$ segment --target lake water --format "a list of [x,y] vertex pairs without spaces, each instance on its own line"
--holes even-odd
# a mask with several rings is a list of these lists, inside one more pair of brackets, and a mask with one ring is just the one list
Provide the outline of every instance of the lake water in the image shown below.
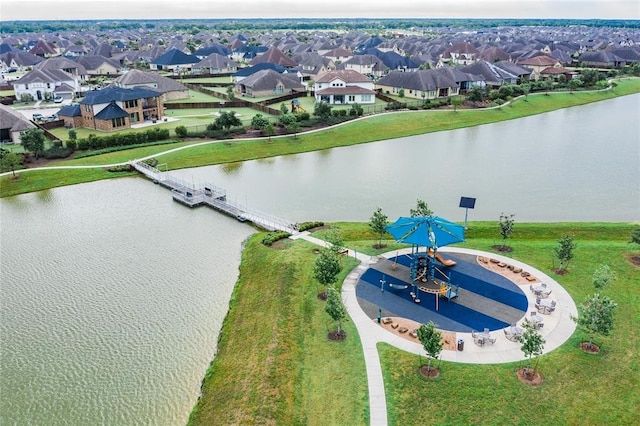
[[[183,425],[199,394],[200,382],[215,351],[217,338],[237,275],[242,243],[252,232],[253,228],[205,208],[189,209],[172,201],[169,191],[140,178],[127,178],[65,187],[0,200],[0,424],[93,425]],[[464,220],[464,211],[457,206],[460,196],[477,197],[476,209],[469,212],[469,220],[497,220],[501,211],[516,214],[516,221],[640,221],[640,94],[519,120],[454,131],[226,166],[208,167],[178,171],[186,179],[205,180],[227,189],[230,199],[291,220],[368,220],[377,205],[392,219],[406,214],[418,198],[425,199],[436,213],[453,220]]]

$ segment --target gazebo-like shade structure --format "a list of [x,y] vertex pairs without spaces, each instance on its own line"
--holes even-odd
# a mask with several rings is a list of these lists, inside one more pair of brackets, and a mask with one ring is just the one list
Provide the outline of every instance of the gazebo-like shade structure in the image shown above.
[[[412,246],[410,273],[413,289],[411,295],[416,303],[420,302],[419,291],[436,294],[436,311],[438,307],[439,295],[448,295],[449,300],[452,292],[448,276],[436,267],[435,262],[438,248],[465,241],[464,232],[464,226],[447,220],[438,216],[417,216],[415,217],[400,217],[393,223],[386,226],[386,230],[392,235],[397,242],[408,244]],[[436,279],[436,270],[446,281]],[[421,247],[425,248],[424,252],[420,252]]]

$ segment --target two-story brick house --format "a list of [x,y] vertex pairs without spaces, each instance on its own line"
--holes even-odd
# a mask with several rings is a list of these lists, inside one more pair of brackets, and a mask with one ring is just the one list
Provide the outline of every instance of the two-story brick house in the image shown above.
[[331,104],[351,104],[355,103],[362,104],[370,104],[375,103],[375,94],[373,81],[368,77],[360,73],[353,70],[346,69],[331,71],[318,78],[314,85],[314,91],[316,102],[325,102]]
[[110,86],[104,89],[88,92],[85,97],[80,103],[80,111],[81,121],[76,117],[66,117],[60,114],[60,118],[66,121],[80,122],[82,127],[104,131],[110,131],[126,129],[137,123],[150,120],[157,120],[163,116],[164,106],[162,94],[152,89],[139,87],[125,88]]

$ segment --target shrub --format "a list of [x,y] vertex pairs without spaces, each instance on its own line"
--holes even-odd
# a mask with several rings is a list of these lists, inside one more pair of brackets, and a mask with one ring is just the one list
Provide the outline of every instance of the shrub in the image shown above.
[[291,235],[290,234],[286,232],[280,231],[279,232],[269,233],[262,239],[262,243],[267,246],[270,246],[275,242],[282,239],[287,238]]
[[310,118],[310,114],[307,112],[299,112],[301,113],[296,113],[296,114],[298,121],[302,122],[303,121],[308,121]]
[[129,172],[131,171],[131,167],[127,164],[125,164],[123,165],[113,166],[108,168],[107,171],[110,172]]
[[175,130],[176,135],[181,138],[185,138],[188,136],[188,132],[186,127],[181,125],[176,127]]
[[66,143],[66,147],[72,150],[73,151],[75,151],[77,147],[77,143],[76,141],[72,139],[73,140],[68,140]]
[[310,229],[322,226],[324,226],[324,222],[303,222],[298,224],[298,231],[302,232]]
[[74,151],[68,147],[57,146],[53,146],[47,150],[41,152],[40,157],[47,159],[54,159],[67,158]]

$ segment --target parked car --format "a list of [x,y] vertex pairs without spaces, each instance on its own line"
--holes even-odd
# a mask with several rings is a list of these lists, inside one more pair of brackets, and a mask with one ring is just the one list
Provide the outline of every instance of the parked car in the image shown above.
[[32,117],[33,121],[38,122],[43,120],[44,118],[44,116],[42,114],[38,113],[34,113]]
[[54,99],[54,103],[60,103],[64,101],[62,100],[64,100],[62,96],[56,96]]

